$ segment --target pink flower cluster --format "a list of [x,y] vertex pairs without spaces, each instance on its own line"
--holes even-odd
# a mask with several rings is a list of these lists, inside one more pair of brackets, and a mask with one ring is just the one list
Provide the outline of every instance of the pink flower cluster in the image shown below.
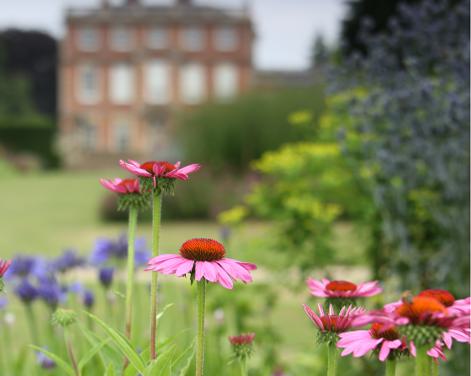
[[[446,359],[444,352],[445,348],[451,349],[453,341],[471,343],[470,334],[470,298],[456,300],[452,294],[445,290],[425,290],[414,297],[406,297],[399,301],[385,305],[382,309],[373,311],[351,306],[344,307],[336,311],[331,303],[327,313],[323,310],[322,305],[318,305],[318,314],[304,304],[304,311],[322,334],[328,334],[328,340],[336,342],[337,347],[343,350],[341,356],[352,355],[359,358],[370,352],[376,352],[381,361],[401,355],[415,356],[417,346],[425,346],[428,350],[427,354],[434,359]],[[326,279],[316,280],[310,278],[307,282],[308,288],[313,296],[325,298],[330,302],[347,298],[354,299],[373,296],[383,291],[377,281],[362,283],[358,285],[348,281],[330,281]],[[350,330],[368,325],[366,329]]]
[[137,161],[131,160],[126,161],[120,160],[119,163],[121,167],[135,175],[138,178],[126,179],[116,178],[112,180],[104,179],[99,179],[102,186],[111,191],[120,195],[133,194],[139,194],[141,190],[138,177],[152,178],[154,187],[156,187],[158,178],[165,178],[171,180],[175,179],[180,180],[188,180],[189,174],[200,169],[200,164],[191,164],[181,168],[181,162],[179,162],[172,164],[166,161],[149,161],[141,164]]

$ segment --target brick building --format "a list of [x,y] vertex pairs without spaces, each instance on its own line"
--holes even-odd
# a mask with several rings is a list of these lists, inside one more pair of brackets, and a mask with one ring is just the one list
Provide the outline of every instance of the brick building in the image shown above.
[[176,111],[210,101],[222,101],[227,100],[250,87],[253,75],[252,58],[252,47],[254,36],[251,20],[246,10],[230,10],[197,5],[188,0],[178,0],[172,5],[145,5],[136,0],[128,0],[119,5],[112,5],[102,0],[100,7],[93,9],[68,9],[66,17],[66,34],[61,46],[59,76],[60,145],[68,166],[87,164],[91,161],[104,165],[118,157],[149,158],[154,156],[173,158],[169,131],[174,123]]

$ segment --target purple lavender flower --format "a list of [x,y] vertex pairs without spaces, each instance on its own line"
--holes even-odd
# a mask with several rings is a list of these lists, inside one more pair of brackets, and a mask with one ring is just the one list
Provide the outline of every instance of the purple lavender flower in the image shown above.
[[[121,235],[117,240],[103,238],[96,239],[95,247],[90,258],[90,263],[94,265],[102,265],[108,262],[119,261],[125,261],[127,257],[127,250],[128,244],[126,235]],[[135,262],[136,266],[145,265],[150,257],[150,253],[146,246],[146,242],[144,238],[138,238],[135,243]]]
[[37,261],[36,257],[21,255],[19,255],[13,258],[12,263],[9,268],[5,275],[5,278],[10,279],[14,277],[26,277],[30,275],[34,271]]
[[15,293],[23,303],[28,304],[35,300],[38,296],[38,292],[36,288],[27,280],[29,279],[24,278],[15,289]]
[[93,292],[90,290],[85,290],[82,297],[83,299],[83,303],[86,308],[90,309],[94,306],[95,300],[95,298]]
[[37,289],[38,296],[52,309],[56,309],[59,303],[65,300],[65,293],[61,287],[57,282],[51,282],[49,283],[41,283]]
[[38,351],[37,353],[36,351],[36,359],[38,364],[44,369],[52,369],[56,367],[56,363],[50,358],[48,357],[43,353]]
[[64,273],[71,269],[81,266],[85,264],[85,259],[78,256],[76,250],[65,250],[62,255],[61,255],[52,262],[52,264],[55,270]]
[[106,288],[109,288],[111,285],[113,280],[114,268],[110,267],[104,267],[99,270],[99,275],[98,275],[100,283]]
[[75,294],[79,294],[83,293],[84,289],[83,285],[79,282],[72,282],[72,283],[68,285],[66,289],[68,293],[69,292]]

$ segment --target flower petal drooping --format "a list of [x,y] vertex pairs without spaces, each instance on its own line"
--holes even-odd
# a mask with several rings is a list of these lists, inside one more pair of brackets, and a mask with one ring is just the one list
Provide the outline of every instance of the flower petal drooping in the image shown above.
[[146,271],[153,271],[165,274],[173,274],[180,277],[190,274],[197,282],[204,278],[207,282],[217,283],[226,288],[232,289],[233,285],[233,281],[239,280],[245,283],[249,283],[253,280],[250,271],[257,269],[256,265],[224,257],[225,255],[225,250],[223,245],[215,240],[203,238],[195,238],[187,241],[180,247],[180,254],[163,254],[149,260]]

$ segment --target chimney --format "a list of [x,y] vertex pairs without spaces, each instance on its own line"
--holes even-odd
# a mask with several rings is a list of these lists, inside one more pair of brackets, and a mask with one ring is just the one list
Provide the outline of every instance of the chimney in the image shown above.
[[104,8],[108,8],[109,6],[109,1],[107,0],[101,0],[101,7]]
[[176,0],[177,5],[184,6],[190,6],[191,4],[191,0]]
[[140,1],[138,0],[126,0],[125,2],[127,6],[135,6],[140,5]]

